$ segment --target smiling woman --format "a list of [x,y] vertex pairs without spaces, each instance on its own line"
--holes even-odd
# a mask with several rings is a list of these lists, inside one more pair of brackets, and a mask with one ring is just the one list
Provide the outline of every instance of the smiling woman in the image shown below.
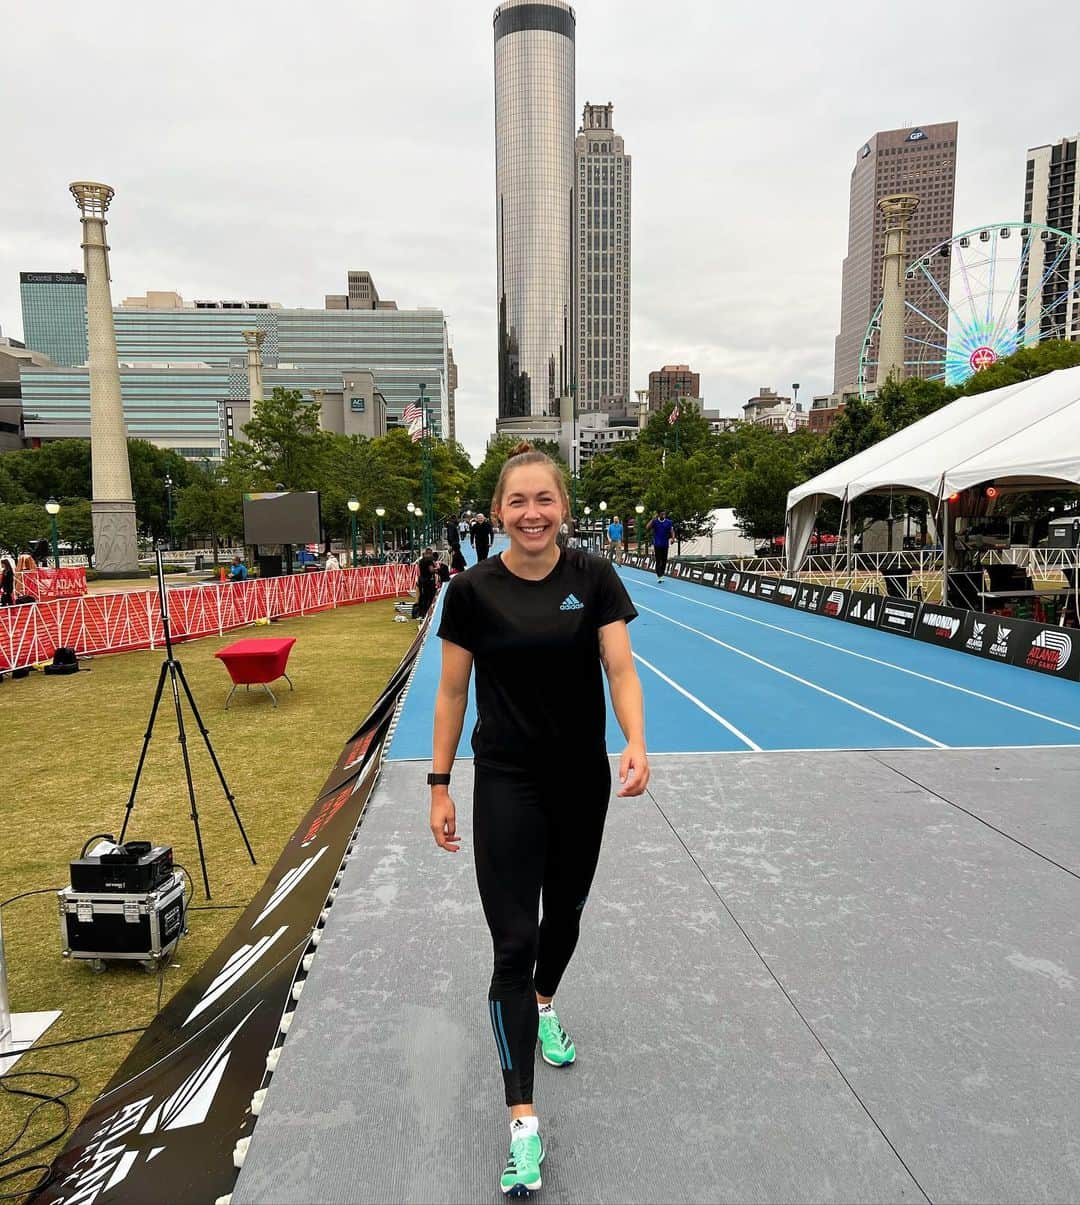
[[443,658],[435,709],[430,827],[438,846],[456,853],[460,842],[449,784],[475,661],[478,720],[472,738],[474,756],[473,845],[478,885],[495,952],[489,1006],[511,1120],[511,1152],[501,1186],[504,1193],[539,1187],[543,1149],[533,1099],[533,1063],[538,1034],[544,1061],[559,1068],[575,1061],[577,1049],[553,1010],[553,996],[577,944],[582,914],[598,860],[611,787],[605,740],[606,714],[602,670],[606,671],[614,708],[627,742],[620,763],[618,796],[641,795],[649,780],[641,693],[626,625],[637,613],[610,561],[555,543],[569,506],[561,474],[550,458],[523,443],[507,459],[496,486],[492,508],[510,538],[510,549],[456,576],[448,588],[440,629]]

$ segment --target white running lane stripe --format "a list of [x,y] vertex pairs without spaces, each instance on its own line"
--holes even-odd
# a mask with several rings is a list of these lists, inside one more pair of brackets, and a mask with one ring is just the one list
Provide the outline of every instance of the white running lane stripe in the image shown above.
[[737,738],[747,745],[752,751],[763,752],[762,748],[726,719],[708,706],[699,698],[691,693],[635,651],[633,657],[656,675],[733,734]]
[[680,599],[736,619],[784,633],[817,645],[938,685],[1071,730],[1080,732],[1080,724],[1075,724],[942,679],[825,641],[788,628],[744,615],[734,610],[717,606],[675,591],[665,591],[651,584],[634,582],[669,595],[673,593]]
[[723,641],[711,635],[653,609],[640,604],[639,608],[720,646],[736,654],[809,688],[825,695],[926,742],[935,748],[946,749],[950,746],[924,733],[909,727],[900,722],[813,682],[792,673]]

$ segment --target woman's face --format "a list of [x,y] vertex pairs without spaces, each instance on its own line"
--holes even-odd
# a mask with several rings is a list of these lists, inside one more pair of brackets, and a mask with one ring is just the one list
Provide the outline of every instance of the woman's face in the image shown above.
[[541,464],[527,464],[514,469],[507,476],[504,493],[497,514],[514,546],[524,553],[535,555],[551,548],[564,517],[562,499],[550,469]]

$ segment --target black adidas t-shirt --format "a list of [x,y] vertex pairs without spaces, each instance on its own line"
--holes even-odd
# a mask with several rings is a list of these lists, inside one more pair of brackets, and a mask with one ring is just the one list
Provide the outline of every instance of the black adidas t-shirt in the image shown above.
[[597,629],[619,620],[631,621],[638,614],[610,561],[567,547],[549,576],[534,582],[513,575],[497,555],[454,577],[447,589],[438,636],[471,651],[474,659],[478,718],[471,743],[477,760],[512,766],[551,766],[568,757],[577,760],[605,754],[606,709]]

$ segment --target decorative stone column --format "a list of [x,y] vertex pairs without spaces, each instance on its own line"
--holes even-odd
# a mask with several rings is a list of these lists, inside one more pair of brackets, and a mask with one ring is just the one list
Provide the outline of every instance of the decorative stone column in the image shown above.
[[104,576],[129,576],[138,571],[138,550],[135,508],[132,491],[111,298],[105,215],[115,191],[108,185],[91,182],[75,182],[69,186],[81,213],[88,328],[92,480],[92,518],[95,568]]
[[265,331],[247,330],[241,333],[247,345],[247,365],[249,388],[250,418],[254,420],[259,405],[263,400],[263,388],[261,347],[265,337]]
[[880,387],[891,374],[899,381],[905,378],[905,351],[904,338],[905,316],[905,276],[908,224],[919,203],[918,195],[897,194],[884,197],[877,203],[885,223],[882,277],[882,305],[876,385]]

